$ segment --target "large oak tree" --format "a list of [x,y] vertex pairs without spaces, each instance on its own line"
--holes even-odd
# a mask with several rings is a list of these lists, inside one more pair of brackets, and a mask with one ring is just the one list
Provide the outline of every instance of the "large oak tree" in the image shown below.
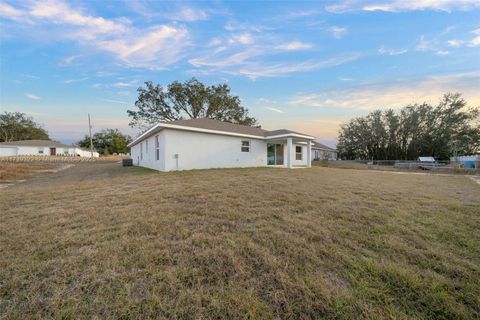
[[41,140],[48,140],[49,138],[47,131],[34,121],[32,117],[28,117],[26,114],[18,112],[5,112],[2,114],[0,114],[0,142],[4,142],[24,140],[32,140],[36,139]]
[[245,125],[252,126],[256,126],[257,122],[255,118],[249,116],[246,108],[241,106],[241,102],[238,96],[232,95],[230,87],[226,84],[208,86],[193,78],[183,83],[176,81],[165,87],[158,85],[154,85],[151,81],[145,82],[145,87],[138,88],[138,98],[135,103],[136,109],[127,111],[129,117],[131,117],[130,126],[144,129],[156,123],[163,121],[170,121],[184,119],[207,118]]

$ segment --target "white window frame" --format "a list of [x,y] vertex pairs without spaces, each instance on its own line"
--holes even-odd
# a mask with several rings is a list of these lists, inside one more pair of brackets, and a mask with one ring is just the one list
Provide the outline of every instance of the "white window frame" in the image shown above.
[[[251,145],[251,141],[249,140],[242,139],[241,142],[241,152],[250,152]],[[244,142],[248,143],[248,145],[244,145]]]
[[157,134],[155,137],[155,152],[156,160],[158,161],[160,157],[159,139],[159,137]]
[[[303,159],[303,150],[302,146],[295,146],[295,160],[300,161],[304,160]],[[297,151],[297,148],[300,148],[300,152]]]

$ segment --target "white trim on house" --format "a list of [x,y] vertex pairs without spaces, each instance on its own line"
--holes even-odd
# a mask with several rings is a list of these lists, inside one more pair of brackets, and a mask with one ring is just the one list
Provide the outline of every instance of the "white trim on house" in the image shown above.
[[316,138],[311,136],[294,133],[290,133],[271,136],[261,136],[245,134],[224,131],[199,128],[187,126],[174,125],[161,123],[155,125],[151,128],[132,141],[128,146],[131,147],[135,145],[140,141],[148,137],[157,129],[161,129],[165,128],[197,132],[217,134],[239,137],[251,138],[255,139],[264,140],[268,140],[275,139],[292,137],[304,139],[314,140]]
[[288,134],[284,134],[272,136],[267,136],[263,138],[266,140],[282,138],[294,137],[299,138],[313,140],[315,139],[315,137],[293,133],[286,133]]

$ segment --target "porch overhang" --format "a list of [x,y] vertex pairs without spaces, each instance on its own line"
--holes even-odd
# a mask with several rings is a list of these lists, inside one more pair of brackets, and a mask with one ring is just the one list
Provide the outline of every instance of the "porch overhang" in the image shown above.
[[295,133],[286,133],[288,134],[275,135],[266,137],[267,143],[273,143],[282,144],[286,145],[287,155],[286,160],[286,167],[291,168],[295,168],[294,161],[295,152],[294,148],[294,144],[299,144],[306,145],[306,165],[308,168],[311,167],[311,156],[312,142],[314,139],[314,137]]

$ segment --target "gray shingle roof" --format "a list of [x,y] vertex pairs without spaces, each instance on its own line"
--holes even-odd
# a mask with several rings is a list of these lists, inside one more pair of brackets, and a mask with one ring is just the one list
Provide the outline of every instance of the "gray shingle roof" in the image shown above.
[[200,118],[196,119],[178,120],[176,121],[166,122],[166,124],[184,126],[210,130],[221,131],[243,134],[259,136],[263,137],[267,131],[257,127],[253,127],[236,124],[205,118]]
[[[267,138],[272,136],[288,134],[297,134],[313,138],[308,135],[285,129],[269,131],[258,127],[253,127],[205,118],[199,118],[195,119],[180,120],[165,122],[161,122],[153,126],[135,139],[128,145],[132,147],[144,139],[158,132],[164,128],[168,128],[168,125],[173,125],[207,130],[216,131],[219,133],[224,132],[233,133],[238,135],[253,136],[257,136],[260,138]],[[162,125],[166,125],[163,128]]]
[[72,146],[66,145],[55,141],[49,140],[22,140],[20,141],[1,142],[0,145],[11,146],[24,146],[43,147],[74,147]]
[[315,140],[312,144],[312,148],[316,148],[325,150],[336,151],[336,149],[329,147],[316,141]]

